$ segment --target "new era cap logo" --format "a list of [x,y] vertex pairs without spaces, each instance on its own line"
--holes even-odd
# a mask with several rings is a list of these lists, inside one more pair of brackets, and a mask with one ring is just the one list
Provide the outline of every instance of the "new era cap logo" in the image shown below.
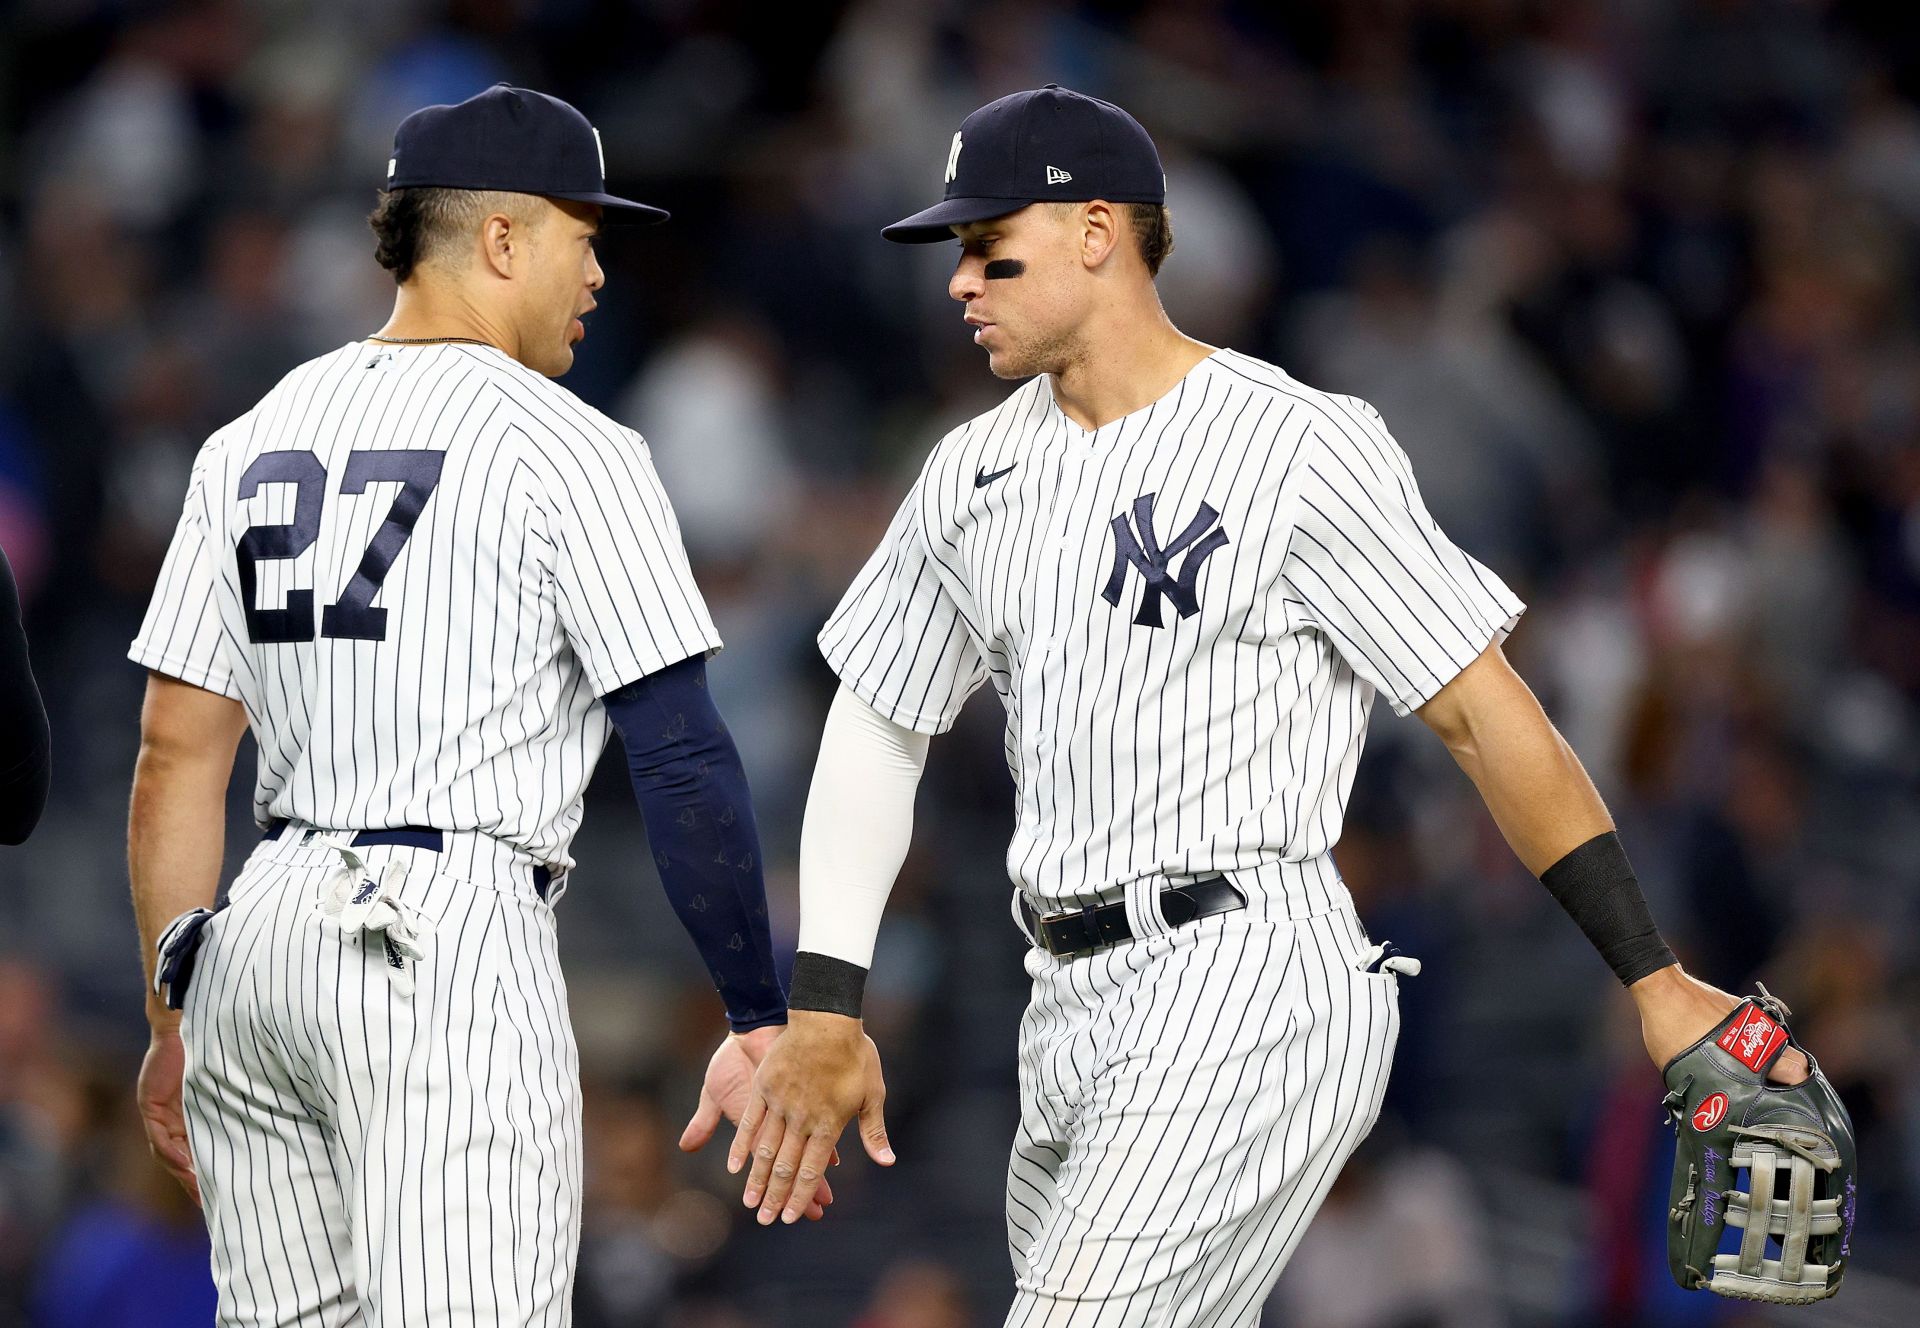
[[1054,185],[1070,182],[1073,178],[1071,173],[1049,164],[1046,168],[1047,184]]
[[945,183],[951,183],[955,180],[957,173],[957,164],[962,148],[962,134],[957,131],[953,137],[947,162],[945,176]]
[[1787,1031],[1750,1002],[1736,1019],[1722,1033],[1716,1041],[1719,1047],[1735,1057],[1752,1070],[1759,1071],[1787,1038]]

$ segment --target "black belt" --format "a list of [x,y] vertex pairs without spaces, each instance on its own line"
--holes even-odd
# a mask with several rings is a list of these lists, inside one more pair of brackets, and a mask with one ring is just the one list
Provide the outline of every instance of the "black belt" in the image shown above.
[[[1027,927],[1039,946],[1060,957],[1078,955],[1134,938],[1123,901],[1055,914],[1038,915],[1024,895],[1020,895],[1020,908]],[[1216,876],[1164,888],[1158,897],[1161,914],[1170,926],[1178,927],[1201,918],[1245,908],[1246,900],[1224,876]]]
[[[396,846],[421,848],[440,853],[444,846],[444,835],[440,830],[426,827],[407,826],[396,828],[359,831],[350,841],[351,847]],[[532,867],[533,884],[540,897],[545,900],[551,881],[551,870],[543,864]],[[289,823],[285,820],[271,823],[264,836],[265,840],[278,840]]]

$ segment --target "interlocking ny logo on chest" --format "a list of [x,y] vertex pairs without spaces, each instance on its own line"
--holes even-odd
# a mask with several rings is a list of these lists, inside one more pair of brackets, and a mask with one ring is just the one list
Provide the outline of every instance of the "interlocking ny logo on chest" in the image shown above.
[[[1163,626],[1161,599],[1170,600],[1181,619],[1191,617],[1200,610],[1196,580],[1206,559],[1230,541],[1225,531],[1217,527],[1221,515],[1204,501],[1179,534],[1162,548],[1154,528],[1155,493],[1136,498],[1129,513],[1117,514],[1110,522],[1115,544],[1112,571],[1100,596],[1117,609],[1128,582],[1129,567],[1138,571],[1145,583],[1134,625],[1156,628]],[[1176,572],[1171,565],[1184,554]]]

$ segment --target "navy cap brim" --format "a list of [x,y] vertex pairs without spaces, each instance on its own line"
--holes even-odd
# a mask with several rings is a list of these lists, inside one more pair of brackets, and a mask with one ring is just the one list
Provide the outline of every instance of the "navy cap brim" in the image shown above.
[[598,204],[605,209],[616,210],[624,214],[616,218],[609,216],[608,221],[621,221],[630,224],[656,224],[667,221],[671,213],[662,209],[602,192],[568,192],[564,193],[552,193],[544,196],[578,202]]
[[927,243],[945,241],[954,238],[949,227],[997,218],[1021,210],[1035,201],[1031,198],[1000,198],[971,197],[949,199],[883,228],[881,234],[885,239],[899,243]]

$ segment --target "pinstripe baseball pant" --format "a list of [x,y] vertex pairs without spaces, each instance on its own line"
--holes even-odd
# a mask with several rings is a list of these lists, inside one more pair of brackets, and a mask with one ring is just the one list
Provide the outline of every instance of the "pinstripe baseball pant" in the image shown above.
[[578,1242],[582,1167],[578,1063],[558,961],[553,911],[535,888],[529,860],[482,834],[448,834],[444,854],[404,846],[361,849],[370,873],[398,860],[408,871],[396,894],[431,939],[411,970],[412,992],[393,980],[379,934],[348,935],[317,909],[317,898],[342,857],[297,831],[258,847],[231,889],[229,905],[210,919],[183,1013],[186,1117],[211,1237],[221,1325],[383,1328],[568,1324]]
[[1373,1126],[1385,1088],[1399,1024],[1396,975],[1360,971],[1368,941],[1343,888],[1333,908],[1290,919],[1280,899],[1256,897],[1246,910],[1215,916],[1070,960],[1034,948],[1026,962],[1034,986],[1020,1037],[1021,1119],[1009,1166],[1008,1229],[1017,1289],[1007,1328],[1243,1328],[1255,1324],[1269,1291],[1344,1162]]

